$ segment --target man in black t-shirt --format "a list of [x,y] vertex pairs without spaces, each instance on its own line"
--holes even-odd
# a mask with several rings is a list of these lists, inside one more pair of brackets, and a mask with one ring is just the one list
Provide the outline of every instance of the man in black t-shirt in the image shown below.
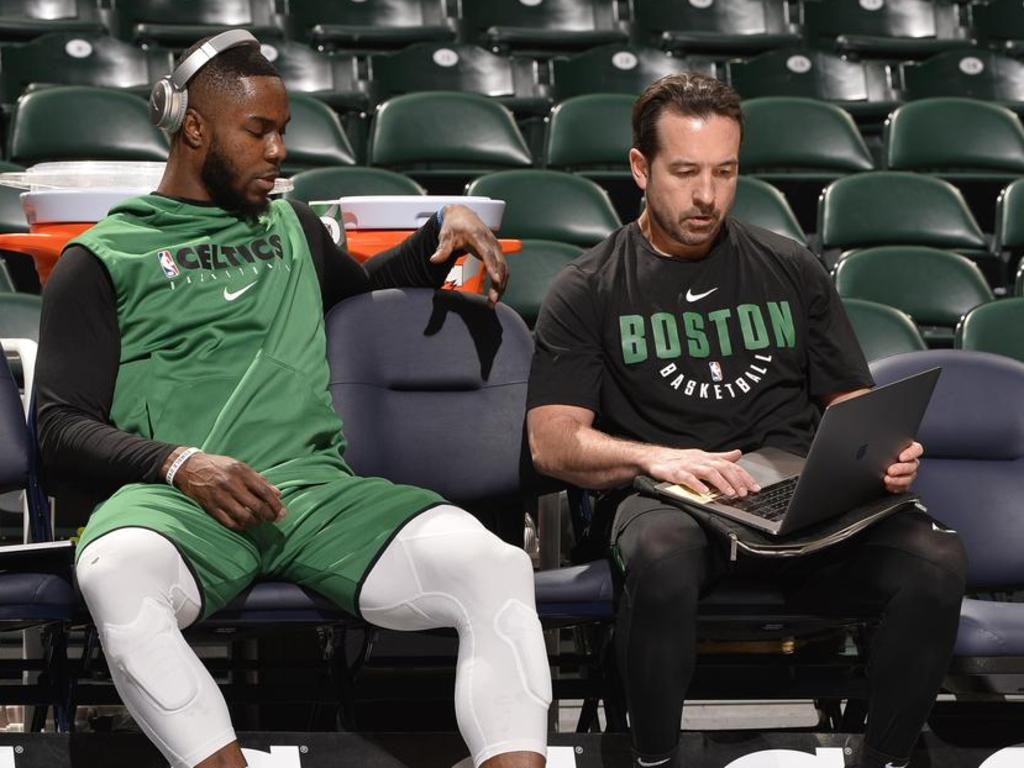
[[[806,454],[823,407],[865,392],[874,382],[827,272],[810,252],[796,242],[728,217],[735,194],[742,121],[738,94],[714,79],[685,73],[653,83],[634,104],[631,170],[647,201],[644,213],[573,262],[556,279],[539,314],[528,404],[529,438],[534,461],[543,472],[601,493],[597,518],[610,520],[610,545],[625,574],[616,626],[616,653],[626,688],[637,766],[671,766],[676,758],[682,704],[693,669],[696,602],[725,572],[725,558],[691,517],[674,507],[629,491],[637,474],[739,497],[760,489],[737,462],[742,453],[767,445]],[[941,682],[955,641],[966,563],[959,539],[917,511],[889,518],[847,544],[784,564],[756,565],[747,574],[776,580],[793,600],[820,612],[882,616],[870,648],[868,727],[859,768],[904,767]],[[923,448],[915,442],[886,470],[885,487],[897,494],[910,488]]]

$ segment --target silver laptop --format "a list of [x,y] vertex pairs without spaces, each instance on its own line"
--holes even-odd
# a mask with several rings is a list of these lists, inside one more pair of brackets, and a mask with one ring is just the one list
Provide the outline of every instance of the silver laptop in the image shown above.
[[723,497],[716,491],[701,495],[685,487],[665,482],[654,484],[657,492],[741,522],[776,537],[837,516],[885,496],[884,476],[887,468],[914,439],[940,374],[940,368],[934,368],[869,391],[863,395],[836,404],[825,411],[806,458],[775,448],[764,448],[745,455],[737,462],[752,475],[763,490],[740,499]]

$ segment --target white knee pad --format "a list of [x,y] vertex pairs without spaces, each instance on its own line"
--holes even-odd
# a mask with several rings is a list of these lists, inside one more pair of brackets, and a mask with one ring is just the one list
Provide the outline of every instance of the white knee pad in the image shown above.
[[455,697],[457,719],[475,766],[498,754],[516,751],[546,752],[547,713],[551,698],[551,682],[541,625],[536,615],[531,561],[526,553],[502,542],[467,512],[446,504],[428,511],[407,524],[381,556],[364,583],[359,602],[361,612],[370,622],[393,629],[412,630],[455,626],[460,638]]
[[200,591],[183,559],[170,541],[155,532],[139,528],[124,528],[110,532],[86,546],[75,569],[79,584],[96,625],[116,689],[135,720],[175,768],[190,768],[235,738],[224,700],[212,678],[183,638],[180,628],[192,623],[201,613]]

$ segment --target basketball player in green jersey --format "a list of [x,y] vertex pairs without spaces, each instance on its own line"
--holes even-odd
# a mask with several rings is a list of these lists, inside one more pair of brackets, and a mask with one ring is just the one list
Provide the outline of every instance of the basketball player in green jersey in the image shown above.
[[371,623],[393,629],[457,628],[460,640],[455,697],[457,719],[475,766],[527,768],[544,764],[550,681],[527,554],[498,540],[475,519],[431,492],[354,475],[343,459],[345,440],[329,394],[323,311],[345,296],[387,286],[441,286],[456,251],[467,250],[485,262],[496,302],[506,281],[505,265],[493,234],[464,206],[448,206],[397,248],[360,266],[338,247],[306,205],[267,199],[284,158],[289,98],[280,79],[249,34],[233,30],[192,47],[174,74],[153,91],[154,120],[173,136],[165,174],[156,193],[127,200],[70,245],[55,268],[45,293],[37,382],[40,441],[48,476],[59,486],[95,492],[97,503],[79,544],[76,573],[105,650],[114,683],[132,715],[174,768],[245,766],[220,690],[180,634],[182,629],[218,610],[258,577],[284,578],[309,587]]

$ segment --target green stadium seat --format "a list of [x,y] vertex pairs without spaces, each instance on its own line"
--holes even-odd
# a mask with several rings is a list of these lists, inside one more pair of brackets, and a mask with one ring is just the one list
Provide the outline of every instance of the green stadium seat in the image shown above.
[[763,53],[750,59],[728,62],[729,81],[744,99],[772,96],[802,97],[827,101],[843,108],[859,122],[881,122],[899,103],[898,96],[891,83],[891,73],[887,64],[873,61],[855,61],[829,52],[799,47],[791,47]]
[[967,259],[953,252],[922,246],[883,246],[852,252],[839,261],[835,271],[836,288],[841,297],[862,299],[896,307],[911,316],[930,347],[952,347],[954,330],[961,317],[972,308],[994,300],[994,296],[977,266]]
[[[24,214],[20,196],[23,190],[5,186],[0,186],[0,233],[28,232],[28,224]],[[20,171],[24,170],[22,166],[11,163],[0,161],[0,173]]]
[[697,72],[716,77],[718,67],[711,60],[676,56],[655,48],[624,45],[607,45],[593,48],[569,57],[559,57],[552,60],[553,97],[558,101],[581,95],[596,93],[623,93],[636,95],[643,91],[650,83],[664,76],[681,72]]
[[624,94],[606,94],[602,93],[573,97],[558,104],[552,111],[549,127],[546,154],[546,165],[552,168],[624,176],[629,176],[628,153],[632,145],[631,114],[635,96]]
[[1003,103],[1018,111],[1024,108],[1024,62],[1002,55],[982,50],[944,52],[920,62],[903,64],[902,71],[905,99],[912,100],[944,96],[956,96]]
[[293,189],[285,194],[286,198],[300,200],[307,203],[313,200],[330,200],[346,196],[371,195],[425,195],[423,187],[407,176],[383,169],[358,166],[331,167],[311,169],[298,173],[291,177]]
[[169,51],[157,49],[144,51],[132,45],[101,34],[84,35],[73,32],[55,32],[40,36],[25,45],[0,47],[0,101],[13,104],[23,92],[41,85],[87,85],[125,89],[148,97],[152,83],[173,70],[173,56]]
[[315,51],[305,45],[290,41],[274,41],[262,45],[261,50],[281,76],[284,83],[290,93],[302,93],[313,96],[338,111],[364,112],[368,109],[370,101],[364,83],[360,82],[357,57],[352,55],[330,55]]
[[370,60],[371,82],[375,99],[381,101],[396,95],[422,91],[459,91],[473,93],[495,98],[515,113],[546,114],[550,108],[550,100],[540,92],[533,74],[535,64],[532,60],[516,59],[492,53],[475,45],[426,42],[412,45],[394,53],[373,55]]
[[740,176],[738,180],[735,201],[730,214],[738,220],[758,226],[797,241],[802,245],[807,246],[806,237],[799,224],[783,193],[769,183],[753,178]]
[[588,246],[598,243],[620,226],[621,222],[612,205],[606,192],[593,182],[573,174],[547,170],[511,170],[485,175],[471,182],[466,189],[466,195],[479,195],[507,201],[499,236],[505,237],[549,240]]
[[310,43],[321,48],[342,48],[348,50],[394,49],[413,43],[427,41],[453,41],[455,37],[454,26],[447,17],[444,0],[364,0],[360,2],[309,0],[286,0],[285,22],[290,37]]
[[1018,269],[1014,286],[1014,296],[1020,297],[1024,297],[1024,262],[1022,262],[1018,268]]
[[988,0],[984,3],[974,3],[971,7],[973,28],[981,43],[996,50],[1003,51],[1014,56],[1019,56],[1024,50],[1024,5],[1016,0]]
[[0,338],[20,338],[38,341],[42,301],[41,296],[32,294],[20,293],[0,293]]
[[516,311],[532,330],[551,283],[560,271],[583,252],[582,248],[562,242],[533,239],[522,240],[522,250],[508,256],[510,278],[507,289],[502,297],[502,301]]
[[863,299],[845,298],[842,303],[867,360],[870,362],[901,353],[923,350],[928,347],[920,332],[909,315],[894,307]]
[[996,202],[994,241],[994,251],[1007,266],[1007,276],[1012,276],[1019,265],[1024,266],[1024,210],[1024,180],[1017,180],[1007,186],[1000,194]]
[[98,4],[95,0],[14,0],[0,0],[0,42],[22,42],[50,32],[71,32],[83,35],[103,34],[106,30],[99,13]]
[[982,263],[998,261],[988,252],[988,243],[959,191],[948,182],[927,175],[895,171],[879,171],[849,176],[835,181],[826,188],[819,205],[817,231],[828,264],[834,261],[834,250],[842,251],[879,245],[919,245],[958,251]]
[[[24,95],[18,100],[12,124],[10,140],[10,158],[15,162],[28,165],[44,161],[69,160],[166,160],[168,148],[167,137],[150,123],[148,105],[142,98],[120,91],[89,86],[55,86]],[[102,119],[68,119],[75,116],[102,116]]]
[[508,110],[497,102],[477,94],[441,91],[407,94],[395,97],[378,106],[371,128],[369,157],[371,164],[405,172],[424,183],[431,192],[457,194],[468,180],[494,170],[531,167],[533,160],[525,141]]
[[973,308],[965,314],[956,329],[955,344],[956,348],[975,350],[1003,355],[1024,362],[1024,298],[1016,297],[1002,299]]
[[112,16],[112,28],[120,39],[139,45],[156,45],[179,50],[187,48],[199,39],[229,29],[246,29],[262,40],[281,37],[281,31],[274,23],[272,3],[268,0],[117,0]]
[[578,51],[606,44],[626,44],[628,37],[626,31],[619,25],[615,0],[544,0],[540,2],[523,2],[519,0],[462,0],[462,29],[466,40],[476,42],[495,51],[527,51],[541,56],[557,52]]
[[951,49],[972,47],[974,42],[959,22],[958,4],[949,0],[811,0],[803,4],[805,32],[813,47],[832,48],[845,53],[855,53],[863,56],[899,59],[919,59]]
[[282,168],[286,175],[313,167],[356,164],[356,156],[337,115],[324,103],[312,96],[300,93],[290,93],[289,101],[291,119],[288,124],[285,136],[285,142],[288,152]]
[[7,293],[12,293],[16,291],[12,277],[5,261],[0,257],[0,294]]
[[638,39],[642,42],[675,51],[696,52],[736,55],[750,55],[785,46],[799,44],[802,37],[789,20],[789,7],[785,0],[715,0],[709,2],[666,2],[662,0],[634,0],[634,25]]

